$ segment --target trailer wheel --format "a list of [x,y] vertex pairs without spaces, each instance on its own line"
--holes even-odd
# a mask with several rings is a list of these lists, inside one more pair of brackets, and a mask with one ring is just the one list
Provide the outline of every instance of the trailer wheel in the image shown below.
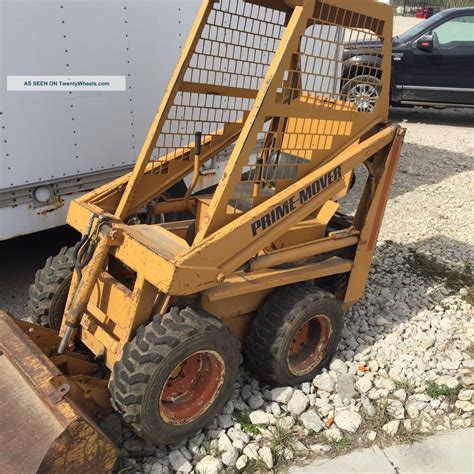
[[343,313],[339,301],[330,293],[308,283],[303,283],[279,288],[269,296],[252,323],[245,353],[248,366],[260,379],[274,385],[294,385],[311,379],[324,367],[329,364],[340,340],[343,323]]
[[135,338],[124,346],[122,359],[115,364],[110,384],[111,398],[114,406],[139,435],[148,439],[157,445],[172,444],[192,435],[208,424],[221,410],[229,397],[239,373],[240,351],[240,342],[229,328],[215,318],[202,311],[189,308],[181,309],[174,308],[162,317],[158,315],[149,324],[138,329]]
[[64,312],[72,277],[73,269],[73,248],[64,247],[60,251],[58,255],[48,258],[44,267],[36,272],[34,282],[29,288],[29,298],[28,305],[30,312],[36,323],[59,330]]

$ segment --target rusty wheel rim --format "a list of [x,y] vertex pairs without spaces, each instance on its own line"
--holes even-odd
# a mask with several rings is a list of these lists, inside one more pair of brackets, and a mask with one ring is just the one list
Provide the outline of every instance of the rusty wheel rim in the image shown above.
[[170,374],[161,392],[159,403],[160,416],[168,425],[181,425],[189,423],[198,418],[208,410],[215,400],[224,382],[225,366],[222,357],[214,351],[199,351],[190,355],[179,364],[175,368]]
[[332,325],[327,315],[319,314],[308,320],[296,331],[288,352],[288,368],[293,375],[300,376],[306,374],[314,369],[325,357],[332,335]]

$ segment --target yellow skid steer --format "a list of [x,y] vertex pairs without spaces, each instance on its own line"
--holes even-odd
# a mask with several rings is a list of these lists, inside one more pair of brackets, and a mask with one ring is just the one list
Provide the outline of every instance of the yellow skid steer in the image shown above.
[[[225,404],[238,376],[241,351],[248,369],[268,385],[294,385],[313,378],[331,360],[341,336],[344,312],[363,295],[405,131],[388,123],[392,25],[392,8],[371,0],[204,0],[133,172],[73,201],[68,212],[68,223],[83,235],[76,246],[48,259],[29,290],[32,315],[48,327],[26,323],[0,312],[0,457],[3,472],[112,471],[118,450],[96,425],[113,409],[139,436],[158,445],[177,443],[206,426]],[[198,193],[194,190],[200,171],[227,152],[229,156],[224,175],[217,187]],[[363,164],[368,174],[354,214],[344,215],[342,203],[353,189],[355,169]],[[366,61],[353,64],[347,59],[346,44],[359,49]],[[172,199],[167,191],[181,185],[182,193]],[[191,185],[183,190],[182,179],[192,173]]]

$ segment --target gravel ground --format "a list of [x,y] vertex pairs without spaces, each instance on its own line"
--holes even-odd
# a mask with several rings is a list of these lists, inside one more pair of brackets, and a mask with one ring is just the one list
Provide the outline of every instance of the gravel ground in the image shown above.
[[[430,433],[471,426],[474,390],[474,364],[473,283],[470,264],[473,260],[473,201],[474,111],[394,109],[391,114],[394,121],[404,122],[408,132],[364,299],[346,314],[343,340],[329,369],[310,382],[294,388],[286,387],[270,390],[256,381],[244,370],[224,411],[201,433],[177,446],[156,448],[140,441],[112,414],[103,427],[121,448],[121,468],[130,472],[161,473],[178,471],[210,474],[225,471],[285,470],[285,466],[316,456],[335,456],[360,446],[381,445],[409,441]],[[33,277],[33,270],[45,256],[56,251],[61,244],[50,235],[60,236],[61,231],[0,244],[0,251],[6,262],[1,269],[0,306],[15,311],[18,316],[27,317],[25,298],[27,286]],[[12,255],[23,248],[24,241],[33,246],[19,256]],[[352,192],[359,193],[362,179]],[[345,209],[350,209],[352,204],[349,198]]]

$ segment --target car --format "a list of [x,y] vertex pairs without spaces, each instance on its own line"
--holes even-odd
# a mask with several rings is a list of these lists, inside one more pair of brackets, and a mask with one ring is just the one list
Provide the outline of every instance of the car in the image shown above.
[[[447,9],[416,25],[404,33],[393,38],[392,69],[390,98],[392,106],[419,106],[443,108],[450,107],[474,107],[474,7]],[[340,94],[346,99],[369,112],[373,109],[380,92],[381,84],[379,72],[382,59],[381,54],[382,44],[378,41],[374,43],[355,41],[344,44],[343,69],[343,82]]]

